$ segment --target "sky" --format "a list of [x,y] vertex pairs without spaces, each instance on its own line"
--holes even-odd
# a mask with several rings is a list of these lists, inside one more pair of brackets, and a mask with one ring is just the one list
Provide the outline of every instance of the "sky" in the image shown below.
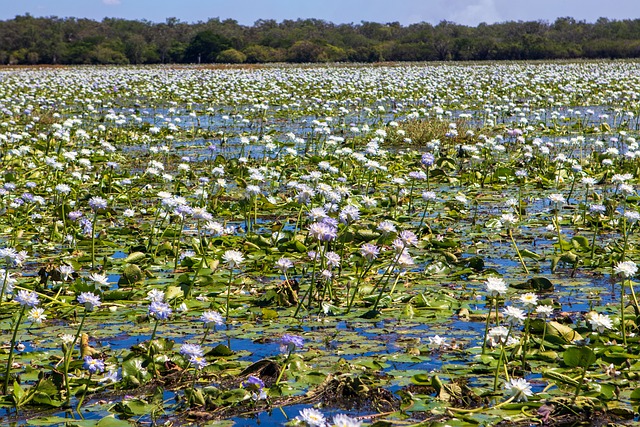
[[206,21],[210,18],[233,19],[244,25],[251,25],[259,19],[274,19],[279,22],[285,19],[314,18],[336,23],[359,23],[363,21],[384,23],[397,21],[404,25],[420,22],[437,23],[443,20],[476,27],[480,22],[491,23],[509,21],[533,21],[542,20],[552,22],[557,18],[570,16],[578,20],[593,22],[600,17],[612,19],[640,19],[640,0],[416,0],[0,0],[0,20],[12,19],[17,15],[48,16],[86,18],[98,20],[108,17],[163,22],[169,17],[174,17],[184,22]]

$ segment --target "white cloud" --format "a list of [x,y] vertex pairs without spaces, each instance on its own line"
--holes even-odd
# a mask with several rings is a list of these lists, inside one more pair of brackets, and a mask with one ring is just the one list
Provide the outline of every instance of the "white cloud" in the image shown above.
[[451,20],[454,22],[465,25],[470,25],[474,26],[482,22],[490,23],[499,22],[504,20],[498,10],[493,0],[476,0],[471,4],[464,7],[451,15]]
[[122,4],[121,3],[121,0],[102,0],[103,4],[111,6],[118,5]]

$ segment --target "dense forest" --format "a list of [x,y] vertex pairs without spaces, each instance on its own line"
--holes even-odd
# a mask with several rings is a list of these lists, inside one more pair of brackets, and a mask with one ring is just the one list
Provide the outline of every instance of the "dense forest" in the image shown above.
[[350,62],[464,60],[518,60],[592,58],[623,58],[640,57],[640,20],[610,20],[602,17],[592,24],[566,17],[551,23],[545,21],[486,24],[471,27],[443,21],[436,25],[421,23],[404,26],[397,22],[385,23],[363,22],[359,24],[337,24],[315,19],[283,20],[258,20],[251,26],[240,25],[236,20],[210,19],[206,22],[188,23],[170,17],[163,24],[146,21],[106,18],[99,22],[87,19],[48,17],[40,18],[27,15],[0,22],[0,64],[127,64],[182,63]]

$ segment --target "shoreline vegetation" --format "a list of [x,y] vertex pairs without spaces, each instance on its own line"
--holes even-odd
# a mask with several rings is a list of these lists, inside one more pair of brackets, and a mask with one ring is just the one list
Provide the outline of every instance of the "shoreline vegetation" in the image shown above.
[[388,62],[588,59],[616,59],[640,57],[640,20],[611,20],[600,17],[594,24],[564,16],[553,21],[513,21],[491,24],[481,23],[475,28],[443,20],[435,26],[425,22],[404,26],[397,22],[381,23],[369,22],[338,24],[316,19],[283,20],[258,20],[251,26],[242,25],[232,19],[221,20],[217,18],[191,23],[183,22],[176,18],[168,18],[162,23],[139,20],[105,18],[101,21],[81,18],[37,17],[28,14],[0,22],[0,65],[71,64],[190,64],[327,63],[344,62],[365,63]]

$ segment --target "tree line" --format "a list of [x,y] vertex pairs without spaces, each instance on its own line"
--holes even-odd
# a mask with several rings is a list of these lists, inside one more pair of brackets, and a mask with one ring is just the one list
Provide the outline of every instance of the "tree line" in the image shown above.
[[35,17],[27,14],[0,22],[0,64],[144,64],[167,63],[248,63],[287,62],[298,63],[407,61],[491,60],[525,60],[591,58],[627,58],[640,57],[640,20],[610,20],[602,17],[592,24],[567,17],[559,18],[552,23],[545,21],[486,23],[471,27],[443,21],[436,25],[423,22],[404,26],[397,22],[383,23],[335,24],[319,19],[276,20],[259,20],[249,27],[231,19],[222,20],[215,18],[194,23],[183,22],[176,18],[169,18],[162,23],[139,20],[106,18],[101,21],[75,18]]

